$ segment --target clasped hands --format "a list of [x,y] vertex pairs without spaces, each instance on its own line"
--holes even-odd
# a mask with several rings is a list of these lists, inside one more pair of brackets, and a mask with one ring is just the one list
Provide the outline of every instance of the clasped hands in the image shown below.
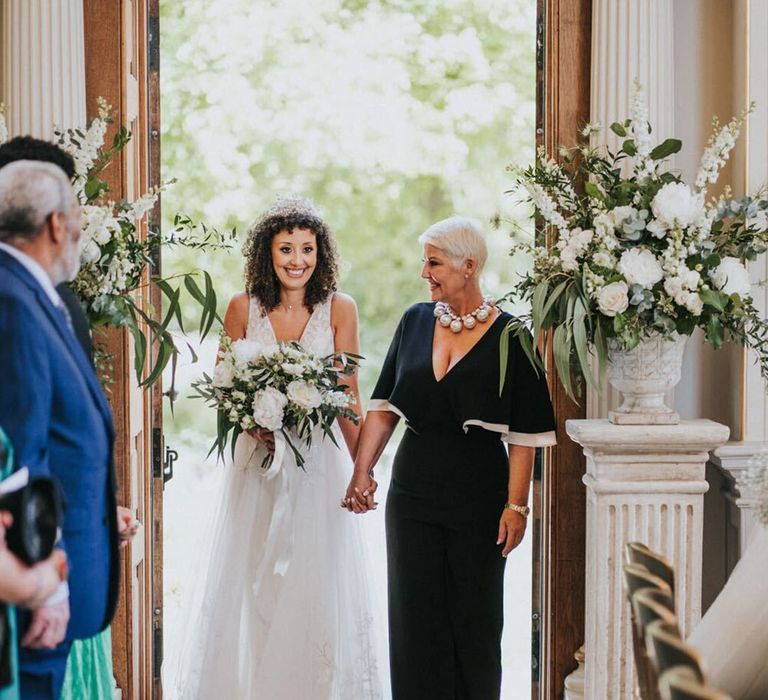
[[378,504],[375,500],[375,493],[378,485],[373,476],[373,471],[366,473],[361,473],[355,472],[352,477],[344,497],[340,503],[340,507],[354,513],[361,514],[377,508]]

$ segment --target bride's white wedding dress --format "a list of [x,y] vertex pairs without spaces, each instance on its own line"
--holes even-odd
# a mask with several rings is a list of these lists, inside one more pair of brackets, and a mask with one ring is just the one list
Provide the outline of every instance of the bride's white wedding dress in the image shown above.
[[712,685],[739,700],[766,700],[768,696],[768,528],[759,527],[723,589],[687,640],[701,653],[706,675]]
[[[228,465],[219,512],[213,530],[207,580],[190,616],[191,630],[187,636],[171,696],[183,700],[361,700],[383,698],[379,675],[387,661],[379,659],[377,635],[383,630],[375,621],[367,577],[366,553],[358,519],[338,506],[353,469],[349,454],[337,425],[334,434],[339,445],[315,435],[303,469],[298,468],[288,449],[282,465],[263,471],[259,468],[265,454],[260,444],[244,433],[237,440],[233,465]],[[300,342],[310,352],[326,356],[334,351],[329,300],[314,309]],[[246,337],[268,345],[276,342],[271,323],[252,299]]]

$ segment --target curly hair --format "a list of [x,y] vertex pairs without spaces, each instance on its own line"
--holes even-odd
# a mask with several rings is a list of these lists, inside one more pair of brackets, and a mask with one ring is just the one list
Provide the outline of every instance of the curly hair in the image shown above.
[[272,255],[272,241],[275,235],[284,231],[292,231],[296,228],[309,230],[315,235],[317,246],[317,265],[305,288],[304,304],[311,313],[317,304],[322,303],[337,289],[338,267],[338,253],[334,235],[310,200],[296,197],[281,199],[258,219],[249,230],[242,252],[246,260],[244,274],[246,292],[258,300],[266,313],[274,309],[280,304],[280,284],[274,269]]
[[70,154],[65,151],[57,144],[30,136],[18,136],[11,139],[0,146],[0,167],[19,160],[27,160],[49,162],[59,166],[65,173],[70,180],[75,176],[75,167],[74,160]]

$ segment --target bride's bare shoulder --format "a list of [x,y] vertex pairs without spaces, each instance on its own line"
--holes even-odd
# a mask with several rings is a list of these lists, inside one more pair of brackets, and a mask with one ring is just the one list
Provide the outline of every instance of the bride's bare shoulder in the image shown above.
[[353,297],[347,294],[340,292],[335,292],[331,304],[331,312],[333,325],[337,326],[344,323],[352,323],[356,324],[358,315],[357,305]]
[[244,337],[248,322],[250,299],[248,293],[243,291],[235,294],[231,299],[229,303],[225,314],[224,323],[225,330],[230,338],[235,338]]

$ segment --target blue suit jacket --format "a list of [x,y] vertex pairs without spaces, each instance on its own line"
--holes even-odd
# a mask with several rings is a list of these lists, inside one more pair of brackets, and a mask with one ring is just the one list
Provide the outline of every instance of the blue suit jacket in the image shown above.
[[66,550],[70,568],[70,620],[67,639],[86,638],[94,635],[110,622],[116,602],[119,576],[114,481],[111,468],[114,431],[110,409],[90,363],[63,317],[31,274],[11,256],[0,250],[0,423],[14,446],[17,467],[28,466],[32,475],[52,475],[61,485],[65,501],[62,547]]

